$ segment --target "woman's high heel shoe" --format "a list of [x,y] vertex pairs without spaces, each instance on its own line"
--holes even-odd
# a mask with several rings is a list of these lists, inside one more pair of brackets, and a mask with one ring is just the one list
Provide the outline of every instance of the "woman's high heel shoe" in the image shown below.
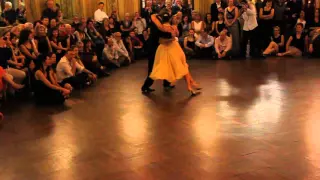
[[189,91],[191,94],[191,96],[196,96],[200,94],[200,92],[192,90],[189,90]]

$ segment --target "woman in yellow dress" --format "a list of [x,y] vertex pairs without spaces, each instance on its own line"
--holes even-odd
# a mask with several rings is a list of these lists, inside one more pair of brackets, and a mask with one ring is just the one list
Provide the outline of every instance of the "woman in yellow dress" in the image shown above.
[[159,29],[164,30],[164,31],[160,36],[160,45],[157,50],[154,64],[152,72],[149,77],[155,80],[166,80],[173,84],[178,80],[182,78],[185,78],[187,84],[187,88],[189,92],[190,92],[192,96],[199,94],[198,92],[193,89],[199,90],[201,89],[193,79],[189,71],[189,67],[186,61],[186,57],[176,38],[176,34],[173,27],[170,24],[170,15],[167,13],[165,13],[162,18],[163,24],[158,22]]

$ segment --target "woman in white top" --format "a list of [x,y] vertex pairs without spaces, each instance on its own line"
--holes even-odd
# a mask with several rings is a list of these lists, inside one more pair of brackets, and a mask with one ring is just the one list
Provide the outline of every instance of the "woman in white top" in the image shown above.
[[197,38],[199,37],[201,32],[203,31],[205,27],[205,23],[201,20],[201,18],[200,14],[196,13],[198,14],[195,14],[195,19],[196,20],[192,21],[191,26],[191,28],[195,30],[195,37]]
[[300,14],[299,18],[297,19],[297,23],[295,24],[299,24],[299,23],[303,24],[303,28],[305,28],[306,24],[305,16],[305,12],[303,11],[301,11]]

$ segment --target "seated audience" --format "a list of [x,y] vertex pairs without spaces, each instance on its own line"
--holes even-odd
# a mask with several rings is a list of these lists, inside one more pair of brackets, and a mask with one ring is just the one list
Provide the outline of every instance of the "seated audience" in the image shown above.
[[126,12],[124,21],[121,22],[120,28],[122,32],[123,37],[128,37],[130,32],[134,29],[134,25],[132,21],[130,19],[130,15],[131,14],[127,13]]
[[[3,69],[1,65],[0,67],[0,98],[1,100],[7,97],[2,97],[5,96],[7,90],[11,90],[11,87],[14,90],[19,90],[25,87],[21,84],[16,84],[18,83],[14,82],[12,76]],[[9,87],[7,86],[8,84],[9,86]],[[1,50],[1,46],[0,48]]]
[[56,69],[57,76],[57,80],[61,86],[63,86],[67,83],[71,85],[71,86],[75,88],[79,88],[83,87],[88,84],[90,84],[90,81],[88,81],[88,74],[89,73],[85,72],[85,68],[78,63],[75,58],[76,53],[75,50],[76,46],[71,46],[73,47],[69,48],[65,56],[61,58],[61,59],[58,63]]
[[214,57],[220,59],[231,59],[232,40],[231,37],[227,37],[227,31],[225,30],[221,32],[219,38],[218,36],[215,40],[214,48],[215,47]]
[[109,26],[109,19],[107,18],[106,17],[103,21],[103,23],[99,31],[99,32],[104,40],[106,43],[109,37],[110,38],[112,34],[112,33]]
[[143,49],[143,44],[141,40],[137,37],[134,31],[131,31],[130,33],[130,37],[132,45],[134,57],[134,60],[137,60],[141,58],[142,57]]
[[34,63],[37,58],[37,57],[39,54],[39,53],[35,44],[33,40],[33,36],[32,31],[28,29],[25,29],[21,31],[19,39],[19,44],[18,44],[20,51],[25,57],[25,67],[26,67],[32,70],[34,69],[35,65]]
[[283,53],[278,53],[277,56],[285,56],[287,55],[297,57],[302,56],[305,50],[308,43],[308,36],[305,36],[307,35],[303,33],[303,25],[304,24],[300,23],[296,25],[296,31],[288,40],[286,46],[286,51]]
[[39,53],[42,54],[47,54],[52,52],[52,49],[50,41],[46,33],[46,27],[43,25],[38,25],[40,26],[36,26],[35,31],[35,44],[37,48]]
[[102,66],[98,60],[98,58],[92,48],[92,44],[90,40],[84,40],[83,42],[79,42],[77,43],[77,47],[79,52],[80,53],[76,54],[76,59],[80,59],[86,68],[91,71],[100,76],[106,76],[110,74],[106,72],[106,67]]
[[189,18],[188,16],[184,16],[182,22],[180,22],[178,26],[180,37],[179,36],[179,41],[182,45],[186,36],[187,37],[189,33],[189,31],[191,28],[191,23],[189,22]]
[[52,52],[56,54],[58,62],[61,58],[62,58],[67,50],[67,48],[63,47],[61,42],[61,38],[60,40],[58,30],[59,29],[55,28],[53,29],[52,30],[52,34],[50,36],[50,43],[52,48]]
[[276,26],[275,28],[274,26],[274,33],[272,37],[271,36],[271,41],[269,45],[265,50],[263,53],[263,56],[266,56],[272,54],[276,54],[284,51],[285,40],[283,35],[281,35],[280,27]]
[[[86,73],[88,77],[87,81],[87,85],[89,85],[96,81],[97,79],[97,75],[86,68],[81,59],[79,55],[79,49],[80,48],[76,47],[74,49],[75,54],[75,58],[76,62],[77,63],[81,66],[83,70],[81,71],[76,71],[77,74],[84,73]],[[95,58],[97,58],[96,56]]]
[[206,31],[202,31],[201,36],[197,39],[196,43],[197,49],[197,53],[196,53],[199,57],[206,58],[212,58],[212,54],[214,49],[213,50],[214,38],[212,36],[208,35],[208,32]]
[[120,32],[121,31],[120,26],[120,24],[112,17],[110,17],[109,20],[109,26],[111,33]]
[[148,46],[149,34],[148,30],[144,30],[143,32],[143,36],[142,39],[139,39],[142,41],[143,45],[143,52],[145,58],[148,54],[149,48]]
[[12,33],[10,33],[10,38],[11,44],[10,44],[12,51],[13,55],[12,58],[12,62],[9,61],[9,66],[13,68],[21,70],[27,73],[27,68],[24,67],[25,61],[25,57],[20,51],[18,47],[18,39],[16,35]]
[[12,52],[10,38],[10,31],[4,32],[3,35],[0,36],[0,67],[2,67],[2,69],[6,71],[8,77],[15,82],[15,83],[20,84],[24,81],[26,77],[26,73],[23,71],[17,68],[13,68],[8,65],[16,66],[20,68],[21,68],[25,65],[17,62],[15,58],[14,60],[13,57],[15,57]]
[[[130,62],[128,56],[124,56],[121,49],[115,45],[114,46],[115,41],[113,39],[109,38],[108,41],[108,43],[104,49],[103,54],[105,59],[109,62],[117,67],[125,66],[129,64]],[[121,34],[120,37],[121,39]]]
[[143,34],[143,29],[144,31],[147,27],[146,20],[140,16],[141,15],[137,12],[136,11],[135,16],[133,21],[134,27],[136,30],[137,36],[140,38],[142,38]]
[[309,50],[310,56],[316,58],[320,58],[320,29],[317,29],[315,34],[314,35],[311,40],[311,42],[309,46]]
[[41,16],[41,24],[45,26],[47,29],[49,26],[50,21],[48,17],[43,16],[42,18]]
[[34,91],[34,95],[36,103],[43,104],[63,104],[66,98],[70,95],[71,91],[69,89],[62,87],[59,85],[54,83],[53,78],[53,70],[51,67],[53,63],[52,59],[51,58],[53,54],[51,53],[47,55],[43,54],[42,54],[38,57],[36,69],[35,74]]
[[214,37],[215,37],[216,33],[215,35],[215,21],[213,21],[212,16],[210,13],[207,13],[205,19],[205,30],[208,31],[208,34]]
[[129,54],[124,44],[124,42],[123,42],[121,37],[122,37],[120,32],[117,32],[113,34],[113,38],[112,38],[114,42],[113,45],[115,48],[119,56],[119,57],[123,57],[131,63],[130,55]]
[[196,42],[195,33],[194,29],[190,29],[189,32],[188,36],[184,38],[184,47],[183,45],[185,53],[188,59],[189,59],[195,56],[196,54],[196,44],[195,44]]

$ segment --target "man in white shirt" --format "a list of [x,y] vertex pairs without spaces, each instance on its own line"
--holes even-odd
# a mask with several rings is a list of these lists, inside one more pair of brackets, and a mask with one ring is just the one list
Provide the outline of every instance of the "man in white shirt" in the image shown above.
[[196,49],[197,52],[195,53],[201,58],[212,58],[213,51],[214,39],[212,36],[208,35],[208,33],[205,29],[204,31],[202,31],[200,36],[196,42],[196,44],[195,42],[197,48]]
[[250,55],[255,56],[259,56],[260,48],[259,50],[258,36],[258,32],[257,13],[256,8],[254,4],[249,0],[248,1],[250,2],[247,2],[247,0],[245,0],[241,2],[243,11],[242,18],[244,19],[243,32],[243,38],[241,50],[241,55],[244,59],[246,55],[247,45],[250,39]]
[[103,23],[103,19],[108,18],[108,14],[107,16],[106,12],[103,11],[104,7],[104,3],[103,2],[99,2],[98,7],[99,8],[95,11],[94,15],[94,19],[97,23],[101,24]]
[[215,52],[216,54],[214,56],[219,59],[230,59],[231,57],[232,41],[231,37],[228,37],[227,34],[227,30],[223,30],[222,32],[221,30],[220,36],[215,39],[215,43],[214,48],[215,46]]
[[111,38],[109,38],[107,44],[104,49],[103,52],[104,59],[118,67],[121,67],[121,65],[124,65],[129,62],[127,58],[124,56],[119,56],[119,54],[117,50],[116,51],[116,46],[114,46],[114,40]]
[[86,82],[87,78],[88,77],[86,73],[81,73],[84,72],[85,68],[79,64],[77,62],[75,58],[75,53],[74,49],[77,47],[73,46],[67,51],[67,52],[65,56],[61,58],[61,59],[57,65],[56,69],[57,79],[59,83],[63,86],[67,83],[71,84],[73,87],[78,88],[82,87]]
[[121,57],[125,57],[130,63],[131,61],[130,56],[122,40],[122,36],[120,32],[117,32],[113,34],[113,43],[117,52],[118,52],[120,58]]

